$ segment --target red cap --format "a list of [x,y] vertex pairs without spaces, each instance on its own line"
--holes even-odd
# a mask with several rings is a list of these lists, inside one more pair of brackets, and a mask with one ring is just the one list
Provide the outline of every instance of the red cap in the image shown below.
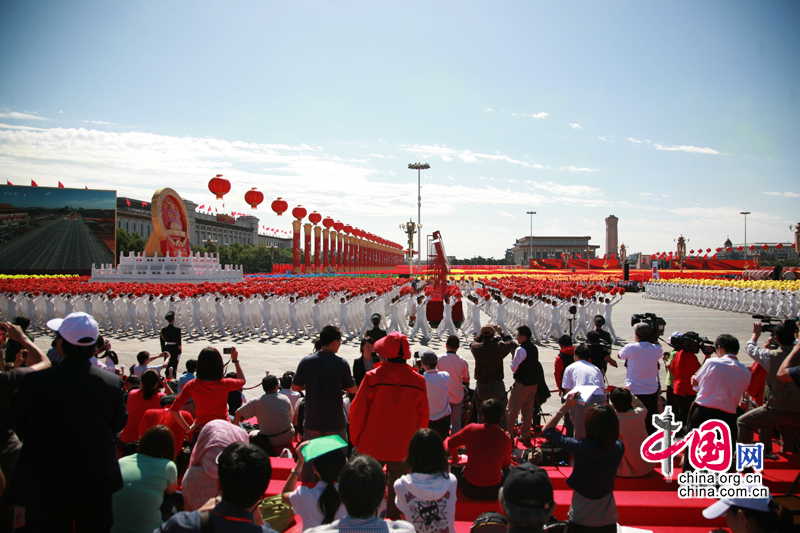
[[403,357],[403,359],[410,359],[411,355],[409,342],[406,336],[398,332],[393,332],[378,340],[374,345],[374,349],[383,359],[393,359],[399,357]]

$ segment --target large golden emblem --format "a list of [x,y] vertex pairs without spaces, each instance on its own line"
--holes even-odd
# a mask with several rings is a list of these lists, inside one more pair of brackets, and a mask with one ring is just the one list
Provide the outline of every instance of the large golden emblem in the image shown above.
[[168,255],[175,256],[191,256],[190,239],[190,225],[186,208],[180,196],[172,188],[160,188],[153,194],[151,206],[151,216],[154,229],[145,247],[145,255],[164,257]]

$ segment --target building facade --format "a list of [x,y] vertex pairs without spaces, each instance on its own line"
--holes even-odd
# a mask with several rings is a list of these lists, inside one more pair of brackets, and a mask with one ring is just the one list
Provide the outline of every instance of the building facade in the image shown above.
[[[183,199],[191,226],[190,242],[192,246],[205,246],[210,238],[218,246],[236,243],[242,245],[249,244],[254,245],[263,244],[280,248],[292,248],[292,239],[262,235],[258,234],[259,218],[251,215],[236,217],[224,214],[209,215],[195,211],[197,204],[189,200]],[[153,230],[150,202],[131,198],[117,197],[117,228],[121,228],[130,233],[137,232],[146,242]]]
[[[797,260],[799,257],[797,252],[792,246],[793,243],[789,242],[780,243],[782,246],[781,250],[776,247],[778,243],[772,242],[767,243],[761,242],[748,242],[746,247],[744,243],[735,244],[728,238],[723,245],[721,251],[717,253],[717,259],[724,260],[739,260],[752,259],[755,255],[759,256],[760,261],[774,261]],[[749,250],[749,246],[755,246],[755,250]],[[740,246],[744,249],[741,251],[737,250]],[[732,248],[731,252],[727,252],[727,248]],[[766,243],[767,249],[762,249]]]
[[596,252],[599,246],[589,244],[591,236],[526,236],[516,241],[513,247],[509,250],[513,255],[513,263],[519,265],[527,265],[531,258],[536,259],[562,258],[564,254],[570,254],[579,258],[587,259],[587,253],[590,259],[596,257]]

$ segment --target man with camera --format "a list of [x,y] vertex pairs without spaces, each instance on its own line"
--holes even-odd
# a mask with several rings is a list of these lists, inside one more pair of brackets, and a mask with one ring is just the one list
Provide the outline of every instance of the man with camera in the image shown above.
[[[509,335],[504,335],[500,326],[484,325],[480,331],[480,335],[469,345],[475,361],[475,370],[477,405],[481,405],[486,399],[495,398],[503,404],[503,416],[500,422],[500,427],[506,429],[507,423],[505,415],[505,409],[507,401],[504,379],[503,359],[515,350],[517,345]],[[482,415],[479,410],[479,422],[483,421]],[[499,338],[495,337],[496,333],[502,336]]]
[[[763,431],[769,429],[767,433],[771,434],[771,427],[780,426],[784,444],[784,451],[795,452],[794,446],[800,446],[800,388],[792,384],[780,380],[777,375],[783,361],[788,357],[794,346],[795,338],[793,331],[785,325],[781,324],[774,326],[771,339],[767,343],[767,348],[758,348],[757,343],[764,326],[757,321],[753,326],[753,334],[746,346],[746,353],[767,371],[766,391],[764,405],[750,411],[739,417],[737,422],[739,434],[738,442],[745,444],[753,443],[753,431],[759,431],[762,437],[760,441],[764,443],[764,453],[768,458],[777,459],[772,453],[772,439]],[[773,340],[777,342],[777,349],[770,349]]]
[[644,322],[639,322],[634,327],[636,342],[624,346],[617,355],[621,359],[627,361],[627,369],[625,385],[643,404],[647,409],[646,423],[648,434],[655,433],[655,428],[652,422],[652,414],[659,414],[658,397],[660,393],[659,373],[659,362],[662,356],[661,348],[652,342],[658,342],[654,336],[650,325]]

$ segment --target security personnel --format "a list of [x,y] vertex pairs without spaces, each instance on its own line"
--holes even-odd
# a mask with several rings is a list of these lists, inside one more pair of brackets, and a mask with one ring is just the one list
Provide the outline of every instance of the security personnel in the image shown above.
[[165,328],[161,329],[160,336],[161,350],[168,352],[170,356],[167,367],[172,370],[171,375],[175,376],[182,351],[181,336],[181,329],[173,325],[175,316],[174,311],[170,311],[164,317],[169,322]]
[[373,340],[373,344],[387,335],[387,331],[380,328],[380,324],[382,317],[379,313],[375,313],[370,316],[373,328],[367,331],[365,335]]

